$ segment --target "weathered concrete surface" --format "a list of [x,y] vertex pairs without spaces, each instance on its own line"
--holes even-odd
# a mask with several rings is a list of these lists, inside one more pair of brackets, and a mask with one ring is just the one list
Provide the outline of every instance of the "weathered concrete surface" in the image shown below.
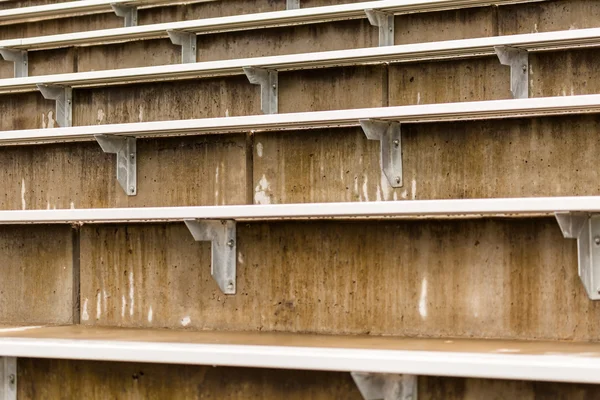
[[579,29],[597,27],[600,19],[600,3],[594,0],[552,0],[526,4],[518,4],[498,7],[498,34],[503,35],[552,31],[574,29]]
[[[31,76],[72,72],[77,72],[77,49],[73,48],[64,48],[46,51],[37,51],[29,52],[28,58],[29,74]],[[0,59],[0,79],[10,78],[14,78],[14,64]],[[9,98],[11,95],[2,95],[2,100]]]
[[[365,19],[357,20],[270,29],[264,29],[198,36],[198,60],[203,61],[307,52],[377,46],[377,32]],[[30,75],[36,75],[157,65],[181,63],[180,47],[173,45],[169,39],[157,39],[128,42],[116,44],[31,52],[36,57],[30,59]],[[74,52],[73,59],[67,59],[60,65],[46,63],[55,56],[64,57],[66,51]],[[12,63],[0,62],[0,77],[12,77]]]
[[379,141],[368,141],[360,128],[347,128],[311,131],[313,130],[284,133],[259,133],[255,135],[254,148],[254,193],[253,198],[255,204],[345,201],[367,201],[400,199],[402,195],[406,196],[405,191],[392,188],[381,171],[380,160]]
[[0,276],[0,323],[7,324],[65,324],[73,322],[73,260],[72,234],[70,226],[0,226],[0,265],[2,270]]
[[403,125],[403,165],[404,187],[396,189],[391,188],[381,171],[379,142],[367,140],[361,129],[355,128],[256,134],[254,149],[254,202],[258,204],[276,203],[423,199],[595,195],[600,194],[597,172],[588,166],[593,165],[600,147],[598,136],[589,133],[600,130],[597,119],[593,115],[534,119],[409,125]]
[[0,2],[0,9],[8,9],[22,7],[26,7],[38,5],[58,3],[69,1],[70,0],[11,0],[7,1]]
[[[159,7],[143,8],[138,9],[138,24],[143,25],[227,16],[285,10],[285,0],[219,0]],[[123,18],[117,17],[115,13],[110,12],[80,16],[0,26],[0,40],[6,39],[19,38],[103,29],[118,28],[123,26]],[[5,9],[63,2],[68,0],[53,1],[43,0],[30,1],[0,2],[0,9]],[[361,0],[306,0],[301,3],[302,8],[359,2]]]
[[111,398],[126,399],[146,399],[150,400],[169,399],[278,400],[284,398],[292,400],[303,400],[308,399],[321,400],[342,399],[355,400],[363,399],[348,373],[265,369],[219,368],[200,366],[168,365],[133,363],[119,363],[32,359],[18,359],[18,399],[47,399],[70,398],[103,399]]
[[[81,47],[77,49],[77,57],[76,71],[64,71],[67,72],[80,72],[87,71],[138,67],[181,63],[181,47],[173,45],[169,39],[157,39],[155,40],[146,40],[104,45],[100,46]],[[39,53],[52,52],[50,51],[40,51]],[[57,72],[46,71],[46,73],[55,73]]]
[[530,54],[530,97],[562,96],[592,94],[600,93],[599,69],[593,66],[600,63],[600,52],[596,49],[580,49],[582,50]]
[[55,103],[44,99],[40,93],[32,92],[34,93],[27,93],[3,96],[0,96],[0,130],[14,130],[53,127],[58,125],[55,121]]
[[74,96],[73,125],[88,125],[167,120],[218,117],[261,114],[260,107],[260,87],[249,83],[245,76],[237,76],[224,79],[206,79],[138,85],[92,89],[75,91]]
[[[506,99],[512,98],[510,91],[510,68],[499,63],[497,56],[483,58],[415,63],[392,64],[389,69],[389,102],[390,106],[468,101]],[[600,60],[599,52],[594,49],[583,49],[579,50],[538,53],[531,53],[529,63],[529,80],[530,97],[562,96],[569,95],[594,94],[600,92],[600,84],[597,78],[597,65]]]
[[[224,16],[273,11],[285,9],[285,1],[261,0],[221,0],[181,5],[162,7],[142,8],[138,10],[138,24],[142,25],[209,18]],[[0,26],[0,40],[5,39],[19,38],[104,29],[124,27],[124,19],[111,12],[39,21],[12,25]],[[14,7],[23,7],[32,5],[25,2],[13,2]],[[0,3],[0,9],[9,7],[4,3]],[[46,3],[57,3],[57,1],[50,1]]]
[[589,168],[600,143],[599,137],[590,133],[599,130],[598,119],[593,116],[580,116],[517,120],[474,122],[463,124],[454,123],[440,124],[405,125],[403,140],[404,177],[409,198],[423,199],[432,198],[471,198],[596,195],[600,193],[597,171]]
[[387,105],[387,68],[383,66],[366,66],[362,67],[321,69],[289,72],[279,74],[279,95],[278,104],[280,113],[360,108],[379,107]]
[[539,382],[496,380],[449,378],[441,377],[430,377],[422,376],[419,382],[419,399],[426,400],[479,400],[483,399],[496,400],[507,400],[511,399],[528,400],[587,400],[600,398],[600,387],[596,385],[572,384],[549,382]]
[[[117,17],[115,13],[102,13],[71,18],[64,18],[38,21],[34,22],[5,25],[0,25],[0,40],[24,38],[75,32],[115,28],[119,28],[124,26],[123,18]],[[53,1],[49,3],[58,3]]]
[[246,145],[244,135],[230,135],[225,137],[206,136],[148,140],[138,140],[137,174],[138,190],[136,196],[127,196],[118,184],[116,178],[116,159],[114,154],[104,154],[95,142],[33,146],[0,147],[0,179],[5,190],[4,196],[0,198],[0,209],[24,209],[118,207],[171,206],[229,204],[246,204]]
[[[501,99],[511,98],[510,89],[509,68],[500,64],[495,56],[482,58],[436,62],[404,63],[382,66],[353,67],[284,72],[280,74],[279,102],[280,112],[310,111],[383,106],[389,102],[390,106],[450,102]],[[82,125],[150,120],[180,119],[260,114],[259,86],[249,84],[245,76],[231,77],[74,90],[74,125]],[[532,54],[530,58],[530,97],[570,95],[597,93],[600,88],[596,74],[599,53],[593,49]],[[0,124],[4,130],[53,126],[53,102],[43,100],[40,94],[3,95],[8,102],[0,106],[6,110],[6,116]],[[35,63],[34,73],[58,64],[67,69],[73,50],[64,49],[55,52],[53,58]],[[122,52],[112,53],[115,58],[131,60],[124,48]],[[80,57],[79,62],[90,67],[96,61]],[[101,68],[110,68],[110,57]],[[5,74],[12,74],[12,69],[3,68]],[[141,46],[155,41],[135,42]],[[352,91],[359,91],[360,95],[348,96]],[[42,53],[33,53],[33,60]]]
[[[143,25],[167,22],[181,21],[237,15],[283,10],[285,9],[285,0],[218,0],[216,1],[203,2],[167,7],[157,7],[140,9],[138,13],[138,24]],[[328,0],[329,4],[333,3],[338,0]]]
[[469,101],[507,99],[512,98],[510,91],[510,68],[500,64],[496,57],[487,57],[485,58],[431,62],[392,64],[389,69],[389,105],[394,106]]
[[394,44],[400,44],[426,42],[492,36],[496,35],[496,26],[495,13],[493,7],[480,7],[478,8],[471,8],[436,12],[399,15],[395,17],[394,38]]
[[83,226],[81,241],[81,299],[83,324],[137,327],[165,327],[195,329],[311,332],[345,334],[367,333],[406,336],[509,338],[565,340],[597,340],[600,330],[596,322],[600,314],[600,304],[589,301],[577,275],[576,241],[563,239],[554,219],[531,219],[526,220],[492,220],[385,222],[306,222],[238,224],[237,293],[234,297],[221,294],[210,276],[210,251],[208,243],[195,243],[183,224],[147,225]]
[[[89,399],[117,398],[122,399],[155,399],[174,398],[197,399],[211,398],[233,400],[265,399],[274,400],[284,398],[295,399],[335,400],[339,399],[358,400],[362,398],[348,373],[263,369],[219,368],[196,366],[94,362],[36,359],[22,359],[18,360],[18,399],[63,398],[83,397]],[[419,378],[418,398],[428,400],[479,400],[483,399],[562,400],[583,400],[596,399],[600,394],[598,385],[569,384],[561,383],[427,377]]]
[[[362,398],[347,373],[260,369],[218,368],[195,366],[92,362],[36,359],[19,359],[18,366],[19,387],[18,398],[23,399],[82,397],[90,399],[102,399],[116,397],[120,399],[151,399],[180,398],[193,399],[212,398],[232,400],[265,399],[279,399],[284,398],[325,400]],[[511,399],[536,400],[585,400],[598,398],[600,388],[596,385],[570,384],[558,383],[427,377],[420,377],[418,390],[420,398],[427,400],[445,399],[450,400]],[[102,385],[97,384],[102,379]]]
[[[575,0],[571,1],[553,1],[497,7],[485,7],[438,12],[401,15],[396,17],[395,43],[399,44],[529,32],[590,27],[595,26],[600,14],[600,6],[592,0]],[[225,33],[198,36],[198,60],[210,60],[375,46],[377,45],[377,32],[366,19],[301,26]],[[74,69],[79,71],[177,63],[179,59],[179,50],[167,40],[152,40],[104,46],[78,48],[79,61]],[[233,2],[218,2],[201,3],[184,7],[179,6],[154,8],[140,11],[141,24],[267,11],[281,9],[281,5],[273,1],[251,0],[241,0]],[[120,26],[122,21],[111,14],[98,15],[0,28],[0,38],[35,36],[46,34]],[[38,68],[38,73],[72,72],[72,68],[60,69],[52,66],[48,69]],[[49,59],[54,51],[40,51],[39,59]],[[306,5],[323,5],[320,0],[313,4]],[[31,59],[31,64],[34,69],[36,61]]]
[[378,34],[376,28],[371,26],[366,18],[358,20],[340,21],[329,23],[324,23],[277,28],[223,33],[198,36],[198,61],[204,61],[275,55],[369,47],[378,46]]
[[[165,120],[218,117],[261,114],[260,105],[260,86],[250,84],[246,76],[157,83],[73,90],[73,126]],[[369,67],[337,68],[322,70],[297,71],[280,74],[279,103],[280,112],[312,111],[383,106],[387,101],[387,71],[382,65]],[[0,121],[0,129],[5,130],[54,127],[58,125],[55,120],[54,102],[44,100],[40,93],[2,96],[8,102],[0,104],[0,111],[7,116]],[[361,96],[348,96],[347,92],[360,90]]]

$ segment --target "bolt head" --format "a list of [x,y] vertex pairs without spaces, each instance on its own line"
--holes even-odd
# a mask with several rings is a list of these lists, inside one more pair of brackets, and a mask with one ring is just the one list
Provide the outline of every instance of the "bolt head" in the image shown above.
[[394,146],[397,147],[398,147],[400,143],[401,142],[397,139],[393,141]]
[[395,180],[396,184],[400,184],[401,180],[401,178],[399,177],[395,177]]
[[234,245],[234,240],[229,240],[227,243],[227,244],[231,249]]
[[132,186],[131,185],[129,189],[131,193],[134,193],[135,192],[135,188]]
[[600,245],[600,236],[596,236],[595,238],[594,236],[594,241],[595,245],[598,245],[596,246]]
[[234,286],[232,281],[229,281],[227,287],[227,289],[231,290],[235,287]]
[[14,385],[16,381],[16,376],[14,374],[10,374],[9,377],[9,383],[12,385]]

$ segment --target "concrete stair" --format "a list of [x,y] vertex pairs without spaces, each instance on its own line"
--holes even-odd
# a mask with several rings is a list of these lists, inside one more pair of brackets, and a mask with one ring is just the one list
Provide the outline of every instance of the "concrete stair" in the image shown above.
[[[136,135],[137,195],[129,196],[118,183],[115,154],[104,153],[92,136],[109,125],[165,121],[166,130],[192,119],[221,122],[246,117],[261,119],[261,88],[242,74],[74,86],[72,93],[72,127],[60,127],[55,101],[44,98],[35,87],[16,93],[13,63],[0,61],[0,247],[0,354],[3,358],[0,399],[88,398],[93,399],[356,399],[369,398],[466,400],[483,399],[600,399],[597,372],[600,305],[587,294],[578,273],[577,241],[564,239],[552,211],[599,211],[600,199],[556,199],[542,212],[508,216],[500,212],[442,218],[438,215],[318,218],[238,218],[235,238],[236,294],[224,294],[211,275],[211,243],[194,239],[181,217],[128,221],[118,209],[104,213],[94,208],[174,211],[190,206],[289,205],[294,209],[335,202],[379,209],[377,202],[406,202],[425,200],[496,199],[600,195],[595,163],[600,149],[598,113],[587,110],[512,118],[401,123],[402,187],[394,187],[382,171],[380,142],[368,139],[360,125],[255,129],[258,124],[228,131],[192,129],[183,136]],[[278,114],[263,119],[276,121],[282,114],[440,104],[461,109],[476,101],[512,100],[510,69],[490,54],[478,57],[281,70],[278,74]],[[394,17],[394,45],[600,28],[600,3],[593,0],[548,0],[495,5],[470,3],[456,9],[398,14]],[[378,47],[378,29],[365,17],[278,27],[202,33],[197,36],[197,62],[203,62]],[[30,50],[27,83],[56,74],[88,77],[88,72],[180,64],[182,50],[166,37]],[[528,90],[531,103],[568,101],[600,93],[598,42],[591,40],[586,47],[529,52]],[[138,8],[138,26],[286,10],[285,0],[220,0]],[[0,24],[0,47],[14,39],[122,28],[124,20],[110,11],[36,21]],[[397,391],[369,397],[349,372],[394,374],[383,379]],[[59,137],[37,143],[8,139],[22,135],[51,135],[57,132],[83,132],[85,140],[68,141]],[[0,1],[0,10],[49,4],[42,1]],[[355,3],[335,0],[305,0],[301,9]],[[335,364],[326,351],[339,348],[348,365]],[[409,393],[401,376],[416,377],[418,391]],[[427,368],[407,357],[429,355]],[[396,357],[384,368],[375,357]],[[517,209],[535,200],[514,201]],[[467,361],[480,364],[466,369]]]

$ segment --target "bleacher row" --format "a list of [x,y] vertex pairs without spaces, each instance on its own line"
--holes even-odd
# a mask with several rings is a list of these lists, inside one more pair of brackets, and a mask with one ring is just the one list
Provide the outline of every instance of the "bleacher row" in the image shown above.
[[[529,98],[529,53],[583,50],[600,46],[600,28],[581,29],[393,45],[393,15],[398,14],[439,11],[473,7],[532,2],[512,0],[386,0],[298,9],[303,3],[287,2],[289,10],[137,26],[137,8],[165,6],[190,2],[159,0],[83,0],[0,11],[0,24],[5,25],[115,11],[128,19],[124,28],[69,33],[0,41],[0,55],[15,64],[15,78],[0,79],[1,96],[40,91],[43,97],[56,102],[56,128],[0,131],[0,146],[41,145],[70,142],[98,141],[104,152],[117,154],[116,178],[126,197],[138,195],[138,139],[178,136],[221,135],[252,132],[278,135],[288,131],[361,127],[368,139],[379,141],[381,169],[391,188],[404,187],[402,132],[404,124],[599,114],[600,94]],[[72,325],[68,326],[8,326],[0,329],[1,382],[0,399],[16,399],[18,357],[58,359],[163,363],[351,372],[364,399],[417,399],[418,375],[589,383],[600,384],[599,344],[475,339],[417,338],[269,333],[200,332]],[[599,242],[596,229],[600,208],[600,196],[375,201],[292,204],[262,204],[179,207],[140,207],[46,210],[0,210],[0,224],[104,224],[184,222],[195,240],[211,242],[211,274],[224,294],[239,295],[236,271],[238,260],[236,222],[260,221],[453,220],[458,219],[555,217],[564,237],[577,239],[579,256],[577,269],[589,299],[600,300],[600,265],[596,253]],[[506,86],[515,99],[475,101],[288,113],[278,114],[278,73],[287,71],[451,60],[496,56],[512,70]],[[191,80],[246,75],[251,83],[260,85],[262,115],[73,126],[72,109],[79,99],[73,89],[118,86],[126,91],[129,85]],[[196,35],[366,18],[379,28],[379,47],[200,62],[196,62]],[[29,76],[28,52],[66,47],[99,45],[170,37],[182,50],[182,64],[178,64]]]

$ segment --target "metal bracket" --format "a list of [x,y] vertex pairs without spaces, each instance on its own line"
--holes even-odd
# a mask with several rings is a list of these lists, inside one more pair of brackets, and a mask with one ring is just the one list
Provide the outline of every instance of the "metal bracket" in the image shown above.
[[116,15],[124,18],[124,26],[127,27],[138,26],[138,14],[136,6],[123,5],[115,4],[111,4],[111,6]]
[[211,241],[211,274],[221,290],[225,294],[236,294],[236,222],[233,220],[185,220],[185,223],[196,241]]
[[171,41],[174,45],[178,45],[182,47],[181,53],[182,55],[182,63],[195,63],[197,60],[196,45],[197,47],[197,37],[195,33],[179,31],[169,30],[167,32],[169,37]]
[[600,300],[600,214],[572,213],[567,212],[565,213],[555,213],[556,219],[565,238],[577,239],[578,251],[578,273],[588,295],[591,300]]
[[72,88],[63,86],[53,85],[37,84],[37,86],[44,98],[50,100],[55,100],[56,104],[56,120],[60,127],[72,127]]
[[380,141],[381,155],[380,160],[382,169],[389,182],[392,187],[403,187],[402,158],[401,135],[400,122],[391,121],[383,121],[368,119],[358,120],[367,138],[371,140],[376,140]]
[[14,76],[15,78],[28,76],[28,52],[23,50],[17,50],[5,48],[0,48],[0,54],[4,60],[9,61],[14,63]]
[[286,9],[288,10],[299,9],[300,7],[300,0],[286,0]]
[[136,138],[133,137],[119,136],[95,135],[95,138],[105,153],[111,153],[116,154],[117,169],[117,180],[127,195],[132,196],[136,195],[137,191],[136,162],[137,157],[136,142]]
[[379,27],[379,46],[390,46],[394,45],[394,14],[376,10],[370,9],[366,9],[365,12],[369,21],[371,25]]
[[365,400],[417,400],[417,394],[418,388],[416,375],[388,374],[366,373],[352,372],[351,375],[361,394]]
[[511,91],[513,98],[520,99],[529,97],[528,85],[529,77],[529,62],[528,51],[508,46],[496,46],[494,49],[502,65],[510,66],[511,82]]
[[261,89],[261,111],[265,114],[276,114],[278,111],[278,71],[255,67],[243,67],[243,70],[249,80],[250,83],[260,85]]
[[17,400],[17,358],[13,357],[0,357],[0,400]]

